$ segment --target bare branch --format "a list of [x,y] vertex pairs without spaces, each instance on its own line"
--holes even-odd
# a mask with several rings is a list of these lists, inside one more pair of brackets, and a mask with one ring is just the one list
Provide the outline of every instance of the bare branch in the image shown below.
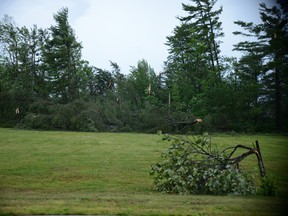
[[228,150],[230,149],[234,149],[230,154],[227,159],[230,159],[233,154],[235,153],[238,148],[241,148],[249,150],[249,151],[253,150],[253,148],[240,144],[236,145],[238,146],[233,147],[229,147],[223,150],[223,153]]

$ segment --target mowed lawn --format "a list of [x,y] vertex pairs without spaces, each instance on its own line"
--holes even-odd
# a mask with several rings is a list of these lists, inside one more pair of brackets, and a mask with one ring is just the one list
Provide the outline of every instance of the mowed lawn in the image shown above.
[[[162,152],[171,144],[160,140],[162,136],[131,133],[96,133],[31,131],[0,128],[0,214],[92,214],[101,215],[105,214],[112,215],[281,215],[287,209],[288,181],[287,155],[288,151],[288,137],[284,136],[262,135],[236,135],[232,136],[221,134],[212,136],[212,143],[226,146],[240,144],[251,145],[255,140],[259,140],[266,171],[273,174],[277,182],[277,197],[250,196],[244,197],[222,196],[196,196],[165,194],[155,191],[153,184],[153,177],[149,176],[150,166],[159,160]],[[255,156],[251,156],[243,162],[243,167],[258,175],[257,161]]]

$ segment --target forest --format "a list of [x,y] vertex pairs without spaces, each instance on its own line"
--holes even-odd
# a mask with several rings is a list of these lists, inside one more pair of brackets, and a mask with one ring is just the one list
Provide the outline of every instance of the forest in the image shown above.
[[[162,71],[156,73],[145,59],[140,59],[128,72],[122,72],[117,62],[112,62],[109,70],[90,65],[81,55],[82,46],[68,20],[68,8],[63,8],[53,15],[56,24],[47,29],[39,28],[35,25],[31,28],[17,26],[12,17],[5,15],[0,22],[0,126],[45,130],[98,131],[123,132],[137,132],[154,133],[158,131],[178,133],[186,133],[199,131],[272,132],[288,132],[288,5],[286,0],[277,0],[276,4],[270,7],[263,3],[259,5],[260,24],[236,20],[235,24],[241,27],[242,31],[234,32],[235,37],[241,35],[245,40],[234,45],[234,49],[242,53],[241,59],[221,55],[220,44],[224,34],[219,18],[224,8],[215,8],[216,0],[191,0],[191,4],[181,4],[187,16],[179,17],[180,23],[166,39],[166,44],[169,52]],[[197,119],[201,119],[201,123],[196,123]]]

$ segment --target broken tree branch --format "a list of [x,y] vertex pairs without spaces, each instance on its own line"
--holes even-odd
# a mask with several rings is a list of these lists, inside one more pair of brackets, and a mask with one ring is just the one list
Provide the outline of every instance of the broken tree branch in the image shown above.
[[[259,170],[262,177],[265,177],[266,175],[264,164],[262,157],[258,140],[256,140],[256,146],[257,147],[253,148],[243,145],[240,144],[234,147],[229,147],[223,150],[223,152],[224,152],[230,149],[234,149],[233,150],[228,156],[226,159],[227,163],[234,165],[238,165],[243,159],[252,154],[255,154],[257,158],[258,162]],[[234,158],[231,158],[238,148],[247,149],[248,151]]]

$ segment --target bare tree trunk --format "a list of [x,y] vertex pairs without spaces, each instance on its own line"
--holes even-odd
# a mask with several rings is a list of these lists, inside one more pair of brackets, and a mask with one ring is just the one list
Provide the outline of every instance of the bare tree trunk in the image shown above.
[[267,176],[266,175],[264,164],[261,153],[260,148],[258,141],[257,139],[256,142],[256,150],[255,154],[256,154],[258,160],[258,164],[261,176],[263,177]]

